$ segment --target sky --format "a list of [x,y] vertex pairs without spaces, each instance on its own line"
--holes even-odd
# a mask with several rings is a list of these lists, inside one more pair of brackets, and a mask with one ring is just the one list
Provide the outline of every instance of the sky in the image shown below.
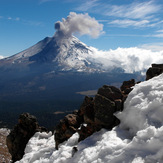
[[[92,30],[94,34],[87,32],[71,32],[88,46],[93,46],[100,50],[118,49],[118,47],[125,48],[135,47],[149,49],[153,51],[158,51],[163,50],[163,1],[161,0],[97,0],[27,0],[0,0],[0,56],[11,56],[30,47],[46,37],[52,37],[57,29],[55,29],[55,23],[59,21],[67,20],[67,16],[71,17],[73,15],[87,17],[88,22],[79,23],[89,25],[89,20],[93,22],[94,20],[94,26],[99,27],[95,32]],[[73,22],[75,25],[75,18]]]

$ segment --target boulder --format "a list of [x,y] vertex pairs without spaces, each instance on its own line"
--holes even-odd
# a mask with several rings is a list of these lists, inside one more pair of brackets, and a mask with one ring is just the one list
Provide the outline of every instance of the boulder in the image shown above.
[[80,116],[78,114],[74,113],[75,114],[68,114],[68,115],[63,118],[65,119],[60,120],[60,123],[56,126],[55,133],[55,137],[56,149],[58,149],[59,144],[69,139],[77,130],[80,126],[82,122],[82,120]]
[[135,84],[135,80],[134,79],[130,79],[132,80],[124,81],[121,87],[120,88],[123,93],[128,94],[131,92],[132,88],[130,87],[133,87]]
[[31,137],[37,132],[48,131],[44,128],[39,126],[38,122],[37,121],[36,117],[33,116],[28,113],[24,113],[19,116],[19,118],[18,123],[10,133],[7,137],[6,142],[7,146],[9,150],[9,152],[12,156],[12,158],[13,162],[14,162],[21,159],[23,157],[24,153],[24,152],[26,145]]
[[146,73],[146,80],[148,80],[152,78],[161,74],[162,72],[163,74],[163,64],[152,64],[152,67],[149,68]]
[[79,110],[79,115],[83,118],[83,122],[86,123],[92,123],[94,120],[94,99],[91,97],[86,96]]
[[117,110],[115,102],[99,94],[98,93],[95,97],[94,103],[95,115],[94,119],[96,124],[99,125],[101,125],[101,128],[111,129],[115,126],[119,124],[119,120],[114,116],[114,114]]
[[78,139],[79,142],[85,139],[90,136],[95,132],[99,130],[100,128],[97,129],[97,126],[93,124],[85,124],[87,125],[83,124],[85,125],[81,125],[81,127],[78,131],[79,137],[79,141]]
[[113,86],[104,85],[103,87],[99,88],[97,94],[98,94],[107,98],[113,101],[118,99],[122,99],[123,96],[122,95],[121,91],[117,88]]

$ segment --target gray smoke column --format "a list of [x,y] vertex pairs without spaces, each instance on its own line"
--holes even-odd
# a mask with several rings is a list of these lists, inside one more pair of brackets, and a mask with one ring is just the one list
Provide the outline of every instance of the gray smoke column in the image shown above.
[[90,17],[87,13],[85,14],[78,14],[74,12],[70,12],[70,13],[65,20],[65,18],[62,18],[62,22],[60,21],[56,22],[55,25],[56,32],[55,35],[64,36],[68,36],[68,37],[72,35],[73,34],[85,35],[89,35],[94,38],[96,38],[101,34],[103,33],[103,24],[99,24],[99,22],[94,18]]

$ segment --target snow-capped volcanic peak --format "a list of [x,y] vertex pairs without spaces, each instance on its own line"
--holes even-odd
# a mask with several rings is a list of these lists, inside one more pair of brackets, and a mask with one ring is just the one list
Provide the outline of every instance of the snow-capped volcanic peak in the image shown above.
[[15,55],[5,59],[4,61],[9,63],[13,65],[19,65],[23,64],[23,66],[26,65],[38,63],[37,64],[51,63],[48,65],[53,66],[59,68],[59,70],[66,71],[70,70],[75,71],[95,71],[95,68],[91,67],[90,68],[91,63],[88,58],[92,55],[93,52],[91,47],[89,47],[80,41],[75,37],[74,36],[64,37],[60,37],[56,35],[52,36],[54,37],[47,37],[33,46]]
[[88,60],[89,54],[93,52],[92,51],[91,48],[86,45],[77,39],[76,37],[72,36],[71,37],[65,38],[64,38],[57,40],[57,44],[59,48],[58,54],[54,60],[52,61],[54,62],[58,62],[60,66],[65,66],[63,67],[68,69],[68,68],[72,69],[73,68],[79,70],[86,69],[89,64],[91,64]]

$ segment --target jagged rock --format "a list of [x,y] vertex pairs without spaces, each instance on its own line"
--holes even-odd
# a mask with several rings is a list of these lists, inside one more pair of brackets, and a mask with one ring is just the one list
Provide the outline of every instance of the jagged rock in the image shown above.
[[12,159],[14,162],[21,159],[22,158],[24,154],[24,150],[26,146],[26,145],[31,137],[37,132],[48,131],[44,128],[39,126],[38,122],[37,121],[36,117],[33,116],[28,113],[24,113],[19,116],[19,118],[18,123],[10,133],[7,137],[6,142],[8,148],[11,155],[12,155]]
[[80,116],[76,113],[74,114],[68,114],[68,115],[63,118],[65,119],[60,120],[60,122],[56,127],[55,131],[55,135],[56,149],[58,149],[59,144],[70,138],[77,130],[77,129],[80,125],[82,122],[82,120]]
[[97,94],[101,95],[113,101],[118,99],[122,99],[123,96],[122,95],[121,91],[117,88],[113,86],[104,85],[102,88],[99,88]]
[[72,148],[72,158],[78,150],[76,146]]
[[163,64],[152,64],[152,67],[149,68],[146,73],[146,80],[148,80],[152,78],[161,74],[162,72],[163,74]]
[[94,103],[95,115],[95,123],[97,124],[102,126],[100,127],[108,128],[106,129],[111,129],[115,126],[118,125],[118,119],[113,115],[117,110],[116,106],[114,101],[112,101],[109,99],[101,95],[97,94],[95,97]]
[[[79,132],[79,141],[83,140],[94,133],[95,131],[99,131],[102,128],[111,129],[115,126],[119,124],[121,122],[114,116],[114,112],[123,110],[123,96],[120,90],[113,86],[109,86],[105,85],[99,89],[97,94],[94,98],[86,96],[80,108],[78,113],[74,114],[68,115],[62,120],[60,122],[57,126],[55,131],[55,135],[56,149],[58,149],[58,145],[66,140],[72,136],[75,132]],[[81,126],[80,129],[79,128],[78,130],[79,126]],[[84,123],[84,125],[81,124]]]
[[123,109],[123,103],[122,99],[117,99],[113,102],[115,102],[116,110],[117,111],[122,111]]
[[99,128],[97,125],[93,124],[87,124],[85,125],[81,125],[81,127],[78,131],[79,137],[79,141],[78,139],[79,142],[85,139],[91,135],[95,132],[101,129],[100,125]]
[[130,87],[133,87],[135,85],[135,81],[136,80],[132,79],[128,81],[124,81],[121,87],[120,86],[121,92],[122,90],[124,94],[129,94],[131,92],[132,88]]
[[80,108],[79,113],[80,116],[83,117],[83,121],[86,123],[92,123],[94,120],[94,101],[92,97],[90,97],[86,96]]

